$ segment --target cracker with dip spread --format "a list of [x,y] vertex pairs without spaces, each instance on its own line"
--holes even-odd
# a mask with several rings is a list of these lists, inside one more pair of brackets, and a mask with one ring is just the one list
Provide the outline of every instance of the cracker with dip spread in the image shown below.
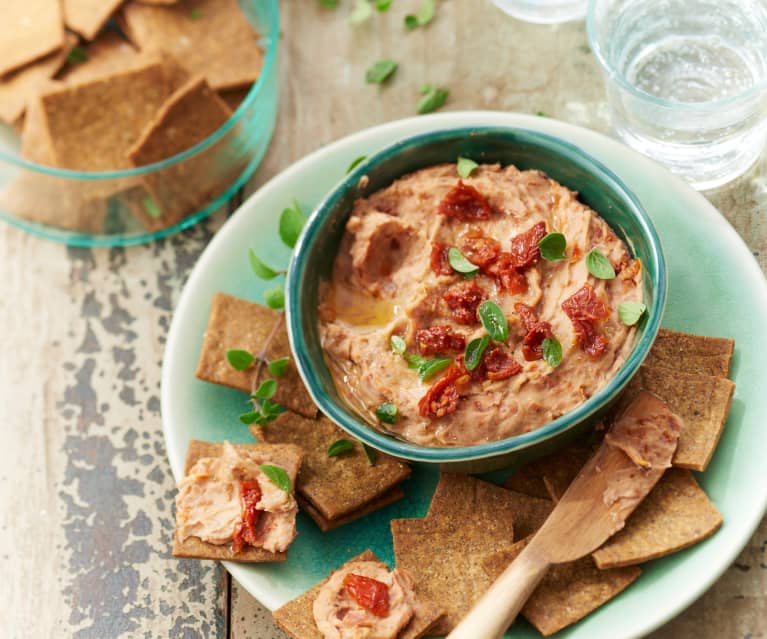
[[[255,366],[242,371],[235,369],[227,362],[226,351],[236,349],[245,350],[255,355],[260,353],[276,323],[283,323],[265,354],[270,361],[291,356],[287,333],[280,313],[268,307],[218,292],[213,298],[209,318],[195,375],[198,379],[240,390],[249,394],[259,385],[254,383]],[[273,401],[288,409],[306,417],[314,418],[318,412],[291,359],[284,375],[280,377]]]
[[298,478],[297,487],[301,507],[316,523],[324,531],[346,524],[402,498],[404,494],[400,485],[410,474],[410,468],[406,463],[379,452],[366,452],[360,442],[353,442],[353,449],[333,457],[328,455],[329,446],[340,439],[352,439],[323,415],[318,419],[307,419],[290,411],[279,416],[274,422],[262,427],[252,426],[252,431],[258,440],[273,443],[291,443],[301,446],[305,452],[305,461]]
[[65,42],[65,35],[61,8],[59,0],[4,0],[2,8],[2,19],[0,19],[0,77],[62,48]]
[[290,445],[221,444],[192,440],[189,445],[184,473],[176,500],[176,527],[173,546],[173,556],[246,562],[285,561],[287,548],[296,534],[295,519],[298,508],[293,492],[303,453],[299,447]]
[[[377,636],[388,636],[392,639],[417,639],[433,632],[435,622],[441,617],[442,611],[437,604],[423,598],[419,584],[413,584],[409,576],[398,569],[390,571],[369,549],[351,559],[321,582],[308,591],[273,612],[273,618],[276,624],[293,639],[322,639],[329,636],[336,636],[340,627],[351,633],[354,623],[375,624],[386,623],[389,632],[384,634],[382,626],[376,628]],[[344,610],[342,619],[333,614],[333,610]],[[370,583],[365,580],[374,580],[379,583]]]
[[[541,582],[522,608],[521,613],[543,636],[548,636],[580,620],[616,596],[640,576],[640,567],[616,568],[609,570],[599,570],[588,556],[576,561],[551,566]],[[526,546],[531,538],[527,537],[506,549],[487,556],[482,561],[482,566],[492,580],[496,579]]]
[[[155,163],[178,154],[201,142],[223,125],[231,115],[229,107],[209,86],[203,76],[195,76],[171,95],[159,109],[153,120],[148,123],[135,143],[126,151],[130,162],[137,167]],[[217,142],[185,161],[141,177],[141,181],[153,200],[160,215],[148,215],[142,206],[136,210],[145,214],[140,218],[148,230],[156,230],[170,226],[222,193],[241,168],[216,159],[226,151],[226,145]]]
[[[445,617],[431,630],[436,634],[446,634],[459,622],[491,582],[481,566],[481,560],[484,556],[505,548],[513,541],[514,517],[514,501],[505,489],[466,475],[442,474],[437,490],[437,501],[424,519],[393,519],[391,523],[396,565],[411,573],[425,596],[440,603],[445,609]],[[455,508],[450,507],[449,494],[455,495]]]
[[204,75],[213,89],[222,90],[245,87],[256,81],[263,65],[263,52],[257,41],[257,34],[241,10],[237,0],[181,0],[175,4],[167,6],[158,6],[129,2],[122,8],[120,23],[129,39],[142,51],[161,51],[166,52],[182,60],[191,73]]

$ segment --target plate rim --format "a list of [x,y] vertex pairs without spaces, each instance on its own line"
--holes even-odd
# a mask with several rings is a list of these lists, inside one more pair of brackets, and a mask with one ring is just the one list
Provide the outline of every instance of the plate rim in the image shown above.
[[[366,128],[338,139],[315,150],[279,172],[252,193],[218,231],[196,262],[179,296],[168,333],[161,374],[161,407],[163,434],[173,475],[178,480],[183,468],[183,459],[172,427],[174,408],[169,396],[169,360],[174,349],[185,309],[198,282],[202,278],[220,245],[225,246],[230,236],[236,234],[238,226],[260,199],[273,190],[279,190],[298,173],[322,160],[324,156],[347,147],[355,148],[369,136],[388,131],[408,130],[417,123],[438,127],[463,126],[486,123],[484,117],[502,126],[524,126],[559,135],[585,136],[640,165],[634,170],[648,169],[676,191],[681,191],[696,203],[696,211],[705,210],[709,219],[718,223],[717,232],[725,234],[724,240],[741,248],[738,263],[760,282],[761,290],[754,294],[767,301],[767,278],[743,239],[724,216],[702,195],[663,167],[603,133],[558,120],[518,113],[486,110],[482,111],[457,111],[399,119]],[[632,639],[646,635],[676,617],[697,600],[719,579],[752,537],[767,510],[767,489],[751,503],[752,508],[739,517],[737,540],[727,551],[718,555],[718,560],[704,577],[687,586],[683,595],[671,605],[663,608],[652,619],[622,637]],[[247,584],[248,571],[244,565],[224,561],[224,566],[241,585],[271,611],[282,603],[262,593],[256,594]],[[601,160],[603,153],[588,149],[588,153]],[[405,137],[415,133],[401,132]]]

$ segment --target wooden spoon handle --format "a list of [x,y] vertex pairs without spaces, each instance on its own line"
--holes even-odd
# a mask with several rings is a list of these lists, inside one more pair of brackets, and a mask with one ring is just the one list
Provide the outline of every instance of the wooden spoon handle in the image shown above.
[[446,639],[499,639],[514,620],[518,613],[544,576],[550,564],[541,558],[533,546],[528,545],[497,579]]

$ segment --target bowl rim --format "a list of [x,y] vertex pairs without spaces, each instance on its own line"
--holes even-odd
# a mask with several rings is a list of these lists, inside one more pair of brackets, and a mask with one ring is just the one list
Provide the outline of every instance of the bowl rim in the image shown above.
[[[646,357],[660,327],[667,298],[668,278],[662,245],[654,227],[638,198],[618,176],[602,163],[575,145],[552,135],[521,127],[482,126],[478,127],[450,127],[408,137],[393,143],[364,160],[332,189],[312,212],[293,251],[285,284],[286,302],[286,324],[289,340],[298,371],[311,397],[323,413],[344,430],[366,444],[393,456],[411,461],[433,463],[450,463],[482,460],[520,451],[553,438],[589,418],[601,409],[625,387]],[[643,333],[623,365],[604,387],[571,411],[535,430],[508,438],[472,446],[450,447],[428,447],[397,439],[376,430],[360,418],[352,419],[335,402],[321,392],[318,376],[309,358],[301,325],[301,284],[305,279],[305,257],[313,240],[320,235],[326,218],[349,189],[356,188],[361,178],[380,162],[400,153],[425,145],[478,135],[522,138],[554,152],[592,172],[627,204],[646,238],[657,267],[657,276]]]
[[259,33],[259,41],[267,43],[263,64],[257,80],[251,87],[243,101],[222,126],[194,146],[166,159],[153,163],[129,169],[93,172],[59,168],[31,162],[17,155],[0,149],[0,160],[24,169],[48,176],[83,181],[93,181],[131,177],[145,175],[180,163],[214,144],[236,125],[261,93],[276,63],[279,40],[279,0],[266,0],[269,5],[270,19],[266,26],[266,33]]

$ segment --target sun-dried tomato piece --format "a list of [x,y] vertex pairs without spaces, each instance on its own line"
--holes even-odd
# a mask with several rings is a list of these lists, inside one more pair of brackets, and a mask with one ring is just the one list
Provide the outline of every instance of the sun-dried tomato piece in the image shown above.
[[416,333],[416,342],[419,352],[423,355],[439,354],[451,351],[463,351],[466,344],[465,336],[453,332],[450,326],[443,325],[439,325],[423,329],[419,329]]
[[607,339],[602,335],[597,333],[591,320],[572,320],[577,342],[582,350],[595,359],[601,357],[604,353],[607,347],[608,343]]
[[506,352],[502,348],[495,346],[485,356],[483,363],[486,371],[486,375],[487,379],[495,381],[509,378],[521,372],[523,367],[517,362]]
[[261,511],[255,508],[262,496],[262,492],[258,481],[243,481],[240,485],[242,511],[241,512],[241,520],[235,525],[235,529],[233,535],[233,552],[238,553],[247,545],[255,545],[258,541],[256,528]]
[[571,296],[562,302],[561,307],[571,320],[595,320],[600,321],[609,318],[610,311],[603,301],[600,299],[591,285],[587,283],[580,289]]
[[384,617],[388,615],[389,611],[389,588],[387,584],[375,579],[361,575],[350,573],[344,577],[343,585],[352,598],[364,609],[379,617]]
[[473,187],[465,184],[460,179],[457,184],[449,191],[439,205],[438,212],[444,216],[470,222],[490,219],[492,211],[485,197]]
[[638,258],[632,260],[620,270],[619,275],[620,278],[623,282],[625,287],[627,288],[631,285],[637,285],[640,281],[639,277],[642,265],[640,259]]
[[516,303],[515,308],[516,312],[521,316],[527,332],[522,343],[522,352],[526,361],[533,361],[543,359],[543,350],[542,346],[544,339],[553,337],[553,333],[549,322],[540,321],[534,308],[522,303]]
[[454,379],[450,375],[446,375],[431,386],[425,395],[421,399],[418,404],[419,410],[419,414],[430,419],[438,419],[454,412],[457,410],[460,398]]
[[535,224],[526,231],[512,238],[511,243],[511,247],[512,265],[517,268],[522,269],[530,267],[539,261],[541,256],[538,243],[546,234],[546,223],[542,221]]
[[433,242],[430,260],[431,270],[437,275],[451,275],[454,271],[450,265],[448,257],[449,245],[441,243]]
[[449,288],[442,296],[452,313],[456,322],[463,324],[472,324],[478,322],[477,313],[477,309],[483,300],[487,299],[487,293],[473,280],[469,281],[461,282]]
[[481,233],[472,232],[466,235],[461,242],[460,247],[461,251],[468,260],[479,267],[484,268],[494,261],[500,252],[500,243],[494,239],[482,236]]
[[513,266],[511,253],[505,252],[499,252],[497,259],[483,269],[483,273],[495,277],[499,287],[503,290],[507,290],[513,294],[523,293],[527,291],[528,285],[525,274]]
[[462,377],[459,381],[459,383],[468,383],[469,381],[478,382],[483,382],[486,378],[486,373],[484,365],[484,354],[483,359],[475,369],[470,371],[466,368],[464,360],[464,355],[459,355],[455,361],[455,366],[459,367],[462,373]]

